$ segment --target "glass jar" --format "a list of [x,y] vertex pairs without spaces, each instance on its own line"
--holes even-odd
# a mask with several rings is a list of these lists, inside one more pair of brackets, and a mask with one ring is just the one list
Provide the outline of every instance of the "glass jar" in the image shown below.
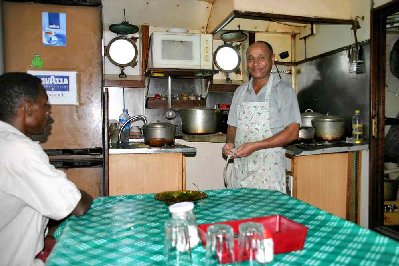
[[182,203],[177,203],[170,206],[169,205],[169,210],[171,214],[172,219],[180,219],[187,220],[189,225],[189,226],[190,246],[191,248],[195,247],[198,243],[199,241],[198,228],[195,215],[193,210],[195,205],[191,202],[180,202]]

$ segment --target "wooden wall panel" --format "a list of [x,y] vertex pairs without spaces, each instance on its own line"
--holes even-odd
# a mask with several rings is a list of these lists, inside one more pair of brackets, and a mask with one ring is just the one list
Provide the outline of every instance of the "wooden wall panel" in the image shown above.
[[[3,2],[3,11],[5,71],[16,71],[25,72],[30,69],[31,60],[36,53],[44,60],[44,70],[73,70],[78,72],[78,106],[52,105],[52,117],[54,121],[50,135],[42,145],[46,149],[97,147],[102,147],[102,103],[101,99],[102,89],[102,30],[101,7],[74,6],[8,2]],[[59,47],[43,46],[42,41],[42,12],[58,12],[66,13],[66,29],[67,39],[65,47]],[[79,188],[84,190],[94,197],[102,195],[103,168],[75,168],[65,170],[69,179],[75,183]]]
[[[6,72],[15,71],[20,71],[24,72],[30,69],[30,63],[35,53],[39,54],[44,62],[44,70],[76,70],[78,74],[78,106],[53,105],[52,110],[52,116],[54,120],[52,127],[52,133],[43,145],[44,148],[72,148],[102,146],[102,110],[101,106],[102,68],[102,40],[101,7],[93,7],[49,5],[30,3],[3,2],[4,25],[5,68]],[[66,47],[43,46],[41,33],[42,23],[42,12],[61,12],[66,13],[67,31],[67,42]]]
[[102,168],[72,168],[68,169],[62,169],[67,175],[69,180],[71,180],[78,188],[83,190],[90,194],[94,198],[98,197],[103,195],[102,180],[98,177],[102,176]]

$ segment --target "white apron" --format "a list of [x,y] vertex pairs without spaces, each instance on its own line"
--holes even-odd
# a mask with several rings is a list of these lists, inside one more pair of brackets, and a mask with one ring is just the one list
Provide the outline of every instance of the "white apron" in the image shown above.
[[[285,161],[285,151],[281,146],[276,148],[264,149],[257,151],[246,157],[239,158],[235,158],[232,173],[227,183],[227,187],[235,188],[246,187],[268,189],[280,191],[286,194]],[[272,136],[269,123],[269,105],[273,79],[271,75],[266,87],[265,102],[241,102],[237,107],[237,126],[235,142],[236,149],[242,144],[248,142],[259,141]],[[241,99],[244,97],[245,90],[244,89]]]

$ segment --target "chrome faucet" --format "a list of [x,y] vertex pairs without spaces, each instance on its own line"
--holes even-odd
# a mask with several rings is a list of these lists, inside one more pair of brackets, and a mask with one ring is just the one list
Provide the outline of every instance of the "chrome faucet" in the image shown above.
[[118,146],[122,144],[121,137],[122,132],[128,123],[129,124],[130,122],[134,122],[139,120],[143,121],[144,125],[148,124],[147,123],[147,120],[145,116],[141,115],[136,115],[131,117],[121,126],[120,130],[119,128],[118,139],[117,144]]

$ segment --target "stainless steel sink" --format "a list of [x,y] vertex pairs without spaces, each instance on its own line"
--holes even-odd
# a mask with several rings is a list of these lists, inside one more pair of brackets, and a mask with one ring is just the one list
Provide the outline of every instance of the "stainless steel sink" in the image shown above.
[[138,138],[134,139],[129,139],[129,142],[123,142],[122,144],[112,143],[110,148],[113,149],[131,149],[144,148],[148,148],[151,146],[146,145],[143,138]]
[[129,139],[129,143],[124,143],[119,147],[115,145],[110,147],[109,153],[112,154],[133,153],[138,154],[166,153],[182,153],[187,156],[195,156],[196,152],[196,148],[184,145],[178,144],[171,146],[153,147],[145,144],[143,138],[140,139]]
[[151,148],[150,146],[144,143],[144,141],[142,142],[131,142],[123,144],[120,148],[125,149],[132,149],[147,148]]

